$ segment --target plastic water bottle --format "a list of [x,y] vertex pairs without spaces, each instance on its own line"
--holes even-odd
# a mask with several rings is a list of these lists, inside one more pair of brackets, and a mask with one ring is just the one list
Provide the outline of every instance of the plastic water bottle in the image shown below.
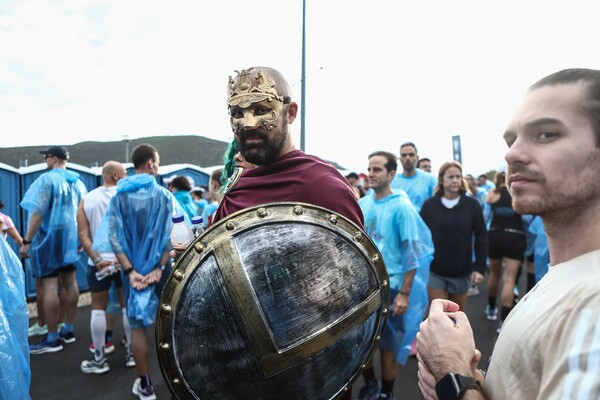
[[195,237],[197,237],[201,235],[204,231],[203,218],[202,216],[195,216],[191,219],[192,227],[192,233],[193,231]]
[[194,239],[194,234],[189,226],[185,222],[183,215],[176,215],[172,217],[173,225],[170,236],[172,247],[176,250],[184,251],[193,241]]
[[96,275],[97,280],[101,280],[107,277],[108,276],[113,274],[117,272],[115,265],[111,265],[101,271],[99,271],[95,272],[95,277]]

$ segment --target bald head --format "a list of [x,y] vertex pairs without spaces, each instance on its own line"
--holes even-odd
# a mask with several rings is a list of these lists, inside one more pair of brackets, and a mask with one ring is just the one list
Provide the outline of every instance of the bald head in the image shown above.
[[237,72],[236,78],[229,77],[228,88],[228,105],[246,107],[251,104],[265,100],[278,100],[285,104],[291,103],[291,90],[287,81],[279,71],[269,67],[251,67]]
[[103,165],[102,172],[105,187],[115,186],[118,181],[119,180],[127,176],[126,168],[120,163],[116,161],[108,161]]
[[287,81],[283,75],[278,71],[272,68],[268,67],[262,67],[253,67],[252,70],[255,71],[260,71],[267,77],[272,79],[275,84],[275,88],[280,96],[291,99],[291,89]]

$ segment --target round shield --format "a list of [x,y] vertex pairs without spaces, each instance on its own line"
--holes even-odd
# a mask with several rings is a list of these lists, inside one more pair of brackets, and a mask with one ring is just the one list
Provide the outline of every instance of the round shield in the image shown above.
[[171,392],[177,399],[336,399],[348,390],[374,352],[385,322],[390,294],[387,274],[381,255],[371,240],[358,226],[342,216],[320,207],[299,203],[274,203],[238,211],[216,224],[199,237],[179,259],[163,291],[157,319],[156,340],[161,370]]

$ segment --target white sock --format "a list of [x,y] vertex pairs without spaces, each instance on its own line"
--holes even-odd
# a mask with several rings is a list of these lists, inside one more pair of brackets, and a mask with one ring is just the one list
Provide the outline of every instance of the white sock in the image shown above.
[[104,357],[105,337],[107,327],[105,311],[103,310],[92,310],[91,315],[90,328],[95,351],[95,359],[98,360]]
[[124,306],[122,309],[122,315],[124,331],[127,339],[127,342],[126,347],[128,352],[132,351],[131,350],[131,327],[130,327],[127,315],[126,309]]

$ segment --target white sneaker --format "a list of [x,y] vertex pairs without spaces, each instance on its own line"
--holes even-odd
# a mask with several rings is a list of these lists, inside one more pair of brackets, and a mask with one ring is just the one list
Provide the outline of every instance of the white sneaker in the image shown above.
[[493,307],[493,308],[488,305],[486,305],[486,306],[485,312],[487,320],[495,321],[498,317],[498,309],[495,307]]
[[155,400],[156,396],[153,389],[153,386],[151,385],[148,386],[144,389],[141,388],[141,378],[137,378],[134,382],[134,384],[132,388],[132,393],[136,395],[142,400]]
[[92,357],[91,360],[82,361],[81,366],[81,371],[88,374],[90,373],[99,374],[107,373],[110,369],[106,358],[102,358],[101,360],[96,361],[94,357]]
[[126,358],[126,367],[130,368],[136,366],[136,363],[132,353],[127,353]]
[[480,293],[477,285],[472,285],[468,290],[467,294],[469,297],[479,295],[479,293]]

